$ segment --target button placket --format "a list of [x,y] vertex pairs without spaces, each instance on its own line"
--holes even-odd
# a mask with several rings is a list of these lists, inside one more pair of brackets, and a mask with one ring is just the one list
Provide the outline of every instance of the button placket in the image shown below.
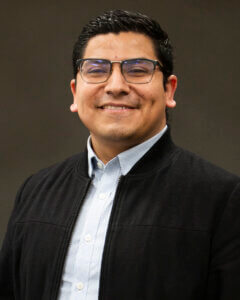
[[[114,184],[109,184],[109,179],[116,181],[117,175],[113,173],[111,169],[109,171],[109,167],[104,168],[104,166],[97,165],[98,169],[96,170],[95,177],[93,180],[97,180],[96,190],[93,195],[93,200],[90,207],[89,206],[88,215],[95,217],[87,218],[86,219],[81,236],[80,250],[77,255],[77,268],[81,268],[81,276],[78,277],[75,286],[76,297],[84,298],[86,293],[89,289],[89,280],[93,273],[96,268],[100,268],[101,260],[99,260],[98,253],[99,249],[103,248],[103,243],[105,239],[105,235],[106,233],[104,228],[107,228],[107,223],[108,217],[106,217],[106,213],[111,205],[112,200],[113,200],[111,196],[113,189]],[[101,236],[101,241],[98,240]]]
[[[94,214],[94,218],[87,218],[83,230],[80,245],[81,251],[78,252],[77,257],[77,264],[83,271],[84,276],[77,279],[81,282],[85,282],[85,287],[84,291],[88,289],[88,282],[89,278],[90,264],[93,259],[93,250],[95,246],[95,237],[98,230],[99,225],[104,205],[104,201],[99,201],[99,193],[95,193],[93,196],[93,200],[88,212],[89,216]],[[101,175],[100,177],[99,184],[101,185]]]

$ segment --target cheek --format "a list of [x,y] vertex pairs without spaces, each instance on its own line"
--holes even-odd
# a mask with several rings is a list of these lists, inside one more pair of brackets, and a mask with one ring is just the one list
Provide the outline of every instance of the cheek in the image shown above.
[[89,91],[82,90],[82,91],[78,93],[77,100],[78,108],[82,110],[87,109],[87,107],[89,107],[91,103],[91,93],[90,95]]
[[154,105],[157,103],[159,103],[160,98],[162,98],[163,91],[162,90],[160,86],[158,84],[157,86],[153,85],[146,84],[141,87],[138,87],[135,91],[135,92],[139,97],[139,99],[142,99],[142,104],[145,105],[150,105],[148,106]]
[[88,108],[93,108],[97,105],[98,99],[100,99],[102,98],[102,94],[101,90],[102,90],[100,85],[93,85],[85,83],[86,84],[81,85],[78,91],[77,100],[78,104],[83,107]]
[[150,110],[156,110],[157,108],[157,107],[161,106],[161,100],[159,99],[159,95],[157,95],[154,93],[148,93],[145,104],[148,108]]

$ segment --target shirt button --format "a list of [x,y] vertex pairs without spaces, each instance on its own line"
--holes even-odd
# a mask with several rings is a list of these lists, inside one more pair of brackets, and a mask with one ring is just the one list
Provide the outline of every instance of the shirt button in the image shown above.
[[99,196],[100,199],[103,200],[106,198],[106,193],[100,193]]
[[92,239],[90,234],[86,234],[84,238],[86,242],[91,242]]
[[84,287],[83,283],[82,282],[78,282],[76,285],[76,287],[78,290],[82,290]]
[[98,161],[97,164],[97,165],[99,169],[103,169],[103,164],[102,163]]

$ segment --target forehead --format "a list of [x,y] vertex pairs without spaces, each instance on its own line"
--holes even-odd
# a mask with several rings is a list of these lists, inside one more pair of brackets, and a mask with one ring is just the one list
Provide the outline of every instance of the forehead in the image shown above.
[[120,60],[132,58],[141,58],[157,59],[154,48],[152,39],[147,36],[141,33],[129,32],[121,32],[117,34],[116,33],[100,34],[91,38],[88,43],[84,52],[83,58],[103,58],[111,60]]

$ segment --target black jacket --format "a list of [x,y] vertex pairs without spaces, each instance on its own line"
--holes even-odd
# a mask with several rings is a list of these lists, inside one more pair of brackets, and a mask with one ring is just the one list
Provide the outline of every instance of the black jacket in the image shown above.
[[[122,177],[119,183],[114,201],[105,244],[102,262],[99,299],[104,300],[211,300],[240,300],[240,179],[188,152],[177,147],[172,142],[168,131],[133,168],[127,175]],[[87,154],[85,153],[72,157],[64,162],[43,170],[29,178],[19,191],[3,245],[0,258],[0,300],[56,300],[61,279],[64,262],[73,227],[91,181],[87,174]]]

